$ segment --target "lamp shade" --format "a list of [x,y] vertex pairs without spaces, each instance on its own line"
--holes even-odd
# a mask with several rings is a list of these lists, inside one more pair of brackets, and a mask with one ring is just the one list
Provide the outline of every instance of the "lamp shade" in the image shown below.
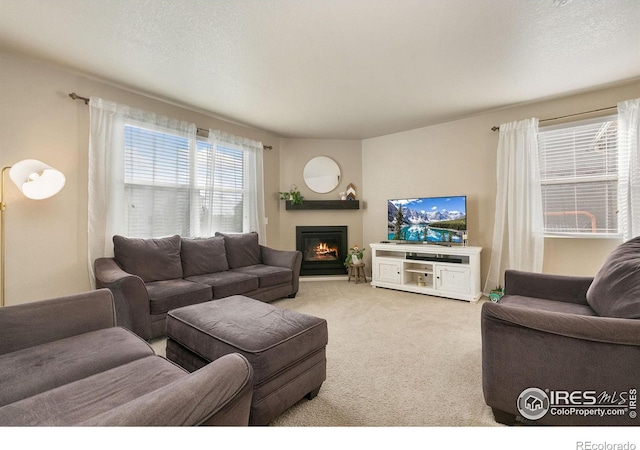
[[26,197],[37,200],[48,198],[58,193],[64,186],[66,180],[64,174],[57,170],[40,161],[32,159],[27,159],[14,164],[9,171],[9,175],[11,179]]

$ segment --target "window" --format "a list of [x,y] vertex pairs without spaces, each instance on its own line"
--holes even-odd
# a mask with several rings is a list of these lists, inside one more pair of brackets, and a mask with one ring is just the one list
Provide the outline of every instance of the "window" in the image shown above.
[[128,236],[145,237],[156,237],[176,234],[193,237],[211,235],[216,231],[229,232],[243,232],[243,209],[245,194],[244,151],[217,144],[215,151],[212,143],[159,131],[127,123],[125,130],[125,229]]
[[[243,228],[245,185],[244,156],[243,151],[218,144],[215,153],[212,144],[208,142],[198,141],[197,145],[198,159],[198,185],[197,207],[199,212],[198,221],[200,229],[205,229],[209,227],[222,232],[241,232]],[[212,168],[213,163],[213,172],[206,168]],[[210,181],[213,173],[213,183]]]
[[538,135],[540,171],[545,234],[588,237],[618,236],[617,203],[618,177],[617,121],[615,115],[595,120],[576,122],[559,126],[541,128]]

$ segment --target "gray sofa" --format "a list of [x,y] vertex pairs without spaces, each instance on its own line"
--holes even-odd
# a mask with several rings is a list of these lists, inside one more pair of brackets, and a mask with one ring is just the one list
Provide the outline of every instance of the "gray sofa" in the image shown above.
[[278,250],[260,245],[257,233],[235,234],[216,233],[214,237],[198,239],[188,239],[175,236],[158,239],[138,239],[114,236],[114,258],[99,258],[94,262],[96,288],[109,288],[115,297],[117,325],[130,329],[144,339],[150,339],[164,335],[167,312],[180,307],[236,295],[241,295],[266,302],[285,297],[294,297],[298,290],[302,256],[300,252]]
[[247,425],[252,395],[253,370],[245,358],[238,354],[227,355],[191,374],[164,358],[155,354],[148,344],[130,331],[116,326],[113,298],[109,290],[103,289],[90,292],[42,301],[0,308],[0,426],[116,426]]
[[547,425],[637,425],[638,368],[640,364],[640,262],[640,236],[622,244],[610,254],[595,277],[562,276],[509,270],[505,272],[505,294],[498,303],[486,302],[481,312],[483,390],[486,403],[491,407],[497,422],[512,425],[518,417],[525,422]]

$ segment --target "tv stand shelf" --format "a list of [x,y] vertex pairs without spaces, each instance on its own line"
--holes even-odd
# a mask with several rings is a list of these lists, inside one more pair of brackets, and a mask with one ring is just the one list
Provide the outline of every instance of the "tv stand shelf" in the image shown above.
[[480,261],[481,247],[465,246],[457,246],[447,247],[435,245],[419,244],[374,243],[369,245],[372,250],[372,286],[470,301],[477,301],[482,295],[480,285]]

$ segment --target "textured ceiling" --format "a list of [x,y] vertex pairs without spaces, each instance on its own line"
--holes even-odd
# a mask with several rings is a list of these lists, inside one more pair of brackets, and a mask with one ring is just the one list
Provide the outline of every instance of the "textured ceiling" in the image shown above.
[[367,138],[412,129],[510,105],[602,87],[640,77],[640,0],[574,0],[560,7],[551,0],[106,0],[0,0],[0,47],[38,57],[111,82],[288,137],[329,138]]

